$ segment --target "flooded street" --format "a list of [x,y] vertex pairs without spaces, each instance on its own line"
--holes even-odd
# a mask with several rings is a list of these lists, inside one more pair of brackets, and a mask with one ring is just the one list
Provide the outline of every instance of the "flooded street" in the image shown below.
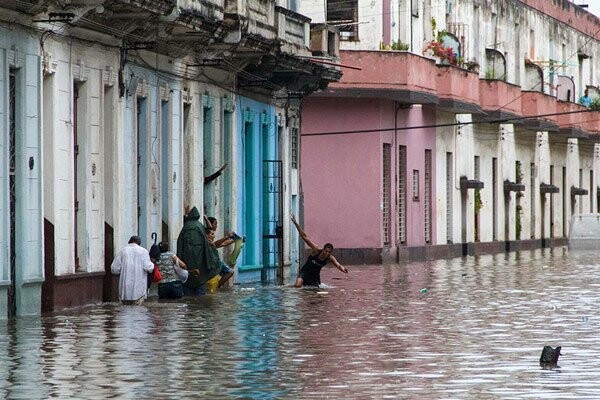
[[[255,399],[288,398],[527,399],[600,397],[600,256],[590,253],[571,254],[564,248],[556,249],[387,266],[353,266],[347,276],[332,268],[324,269],[321,279],[331,287],[313,290],[284,287],[240,287],[217,294],[175,302],[159,302],[154,298],[142,306],[123,306],[113,303],[44,316],[0,322],[0,398],[250,398]],[[557,369],[542,369],[538,361],[544,345],[563,346]]]

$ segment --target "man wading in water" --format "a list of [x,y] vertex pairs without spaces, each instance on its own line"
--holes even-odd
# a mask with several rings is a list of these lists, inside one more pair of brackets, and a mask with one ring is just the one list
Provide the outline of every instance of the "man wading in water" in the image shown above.
[[298,231],[301,237],[304,241],[312,250],[310,255],[300,270],[294,286],[296,287],[309,286],[318,286],[321,284],[320,275],[321,268],[328,263],[331,263],[342,272],[348,273],[347,269],[339,263],[331,253],[333,249],[333,245],[330,243],[326,243],[323,247],[323,249],[319,248],[314,242],[313,243],[298,223],[293,215],[291,215],[291,219]]

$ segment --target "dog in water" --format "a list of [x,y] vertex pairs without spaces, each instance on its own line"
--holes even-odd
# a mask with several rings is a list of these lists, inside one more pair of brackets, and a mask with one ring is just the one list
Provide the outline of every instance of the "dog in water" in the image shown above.
[[553,366],[557,366],[558,359],[561,353],[561,346],[554,348],[550,346],[544,346],[540,359],[540,365],[544,367]]

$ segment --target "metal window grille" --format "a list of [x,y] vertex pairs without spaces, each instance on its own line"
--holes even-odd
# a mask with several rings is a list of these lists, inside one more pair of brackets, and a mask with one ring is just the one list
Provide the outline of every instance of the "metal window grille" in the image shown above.
[[449,244],[453,243],[453,155],[451,152],[447,152],[446,155],[446,231],[447,243]]
[[73,132],[73,182],[74,210],[73,218],[74,220],[73,230],[74,248],[74,265],[76,270],[80,268],[79,247],[79,243],[78,241],[80,230],[78,229],[80,221],[79,214],[79,195],[80,185],[78,185],[79,177],[78,179],[80,165],[78,162],[79,151],[78,136],[78,116],[79,110],[78,106],[79,92],[79,86],[74,81],[73,86]]
[[16,312],[16,288],[15,284],[16,252],[16,180],[16,88],[16,78],[12,70],[9,76],[9,158],[9,191],[10,225],[9,262],[10,280],[11,284],[8,288],[8,296],[7,313],[8,317],[14,316]]
[[383,245],[389,246],[391,241],[390,216],[391,207],[390,206],[390,195],[391,179],[390,175],[391,159],[391,145],[384,142],[383,147],[382,173],[383,177],[382,197],[383,195],[382,204],[382,213]]
[[[553,238],[554,236],[554,196],[550,195],[550,237]],[[550,185],[554,185],[554,166],[551,165],[549,175]]]
[[298,128],[294,127],[291,131],[291,167],[294,169],[298,169]]
[[425,152],[425,161],[424,192],[424,225],[425,243],[431,244],[432,218],[432,182],[431,178],[432,172],[432,151],[427,149]]
[[[582,214],[583,212],[583,198],[582,196],[576,199],[579,207],[579,214]],[[579,169],[579,188],[583,188],[583,169]]]
[[339,30],[340,40],[351,41],[358,41],[358,0],[327,0],[327,23],[336,26]]
[[531,162],[530,167],[530,188],[529,192],[530,198],[530,216],[531,214],[530,223],[530,237],[531,239],[535,238],[536,226],[535,222],[536,218],[536,214],[535,210],[536,206],[536,191],[534,190],[535,186],[536,168],[535,164]]
[[[225,209],[223,226],[229,227],[232,226],[231,219],[232,219],[231,212],[231,208],[233,205],[233,200],[231,199],[232,181],[232,176],[231,169],[227,168],[224,172],[223,177],[222,194],[223,202]],[[226,110],[223,114],[223,158],[224,162],[231,163],[232,156],[231,155],[232,151],[231,146],[232,137],[233,115],[231,111]]]
[[[567,233],[567,192],[567,171],[566,167],[562,167],[562,186],[563,194],[562,215],[562,219],[563,237],[566,237]],[[571,209],[573,206],[572,204]]]
[[263,259],[263,267],[261,271],[261,279],[263,283],[275,283],[282,285],[284,280],[283,261],[284,242],[283,225],[283,165],[281,160],[263,160]]
[[497,240],[498,221],[497,214],[497,207],[498,209],[497,200],[497,187],[498,175],[497,158],[494,157],[492,160],[492,240],[495,241]]
[[[204,105],[203,109],[203,148],[204,164],[203,166],[204,176],[208,176],[215,171],[217,162],[216,157],[220,143],[215,136],[214,125],[214,111],[213,107]],[[207,215],[215,215],[218,201],[217,195],[219,188],[219,178],[209,183],[205,183],[203,187],[204,203],[204,213]]]
[[[182,151],[183,162],[182,173],[183,193],[184,199],[192,199],[192,186],[190,180],[190,171],[194,168],[191,164],[192,160],[189,146],[183,146]],[[184,103],[183,108],[183,130],[182,134],[185,143],[188,143],[192,135],[192,126],[191,105],[188,103]]]
[[413,201],[417,201],[416,202],[420,201],[420,196],[419,198],[420,190],[420,183],[419,170],[413,170],[412,178],[413,176],[412,185]]
[[593,213],[593,170],[590,170],[589,181],[589,207],[590,213]]
[[[480,238],[479,210],[476,208],[474,210],[475,235],[474,240],[479,242]],[[480,179],[480,156],[474,156],[474,177],[475,181]],[[476,196],[480,196],[480,189],[476,189],[475,192]],[[474,207],[477,207],[476,201]]]
[[401,245],[406,243],[406,210],[407,180],[406,175],[407,171],[407,157],[406,146],[399,146],[398,159],[399,157],[398,164],[398,239]]
[[[517,192],[515,196],[515,221],[521,221],[521,209],[522,211],[521,202],[521,194]],[[515,180],[516,183],[522,183],[522,169],[520,161],[516,161],[515,164],[516,179]],[[520,240],[522,231],[521,226],[523,225],[517,224],[515,232],[515,236],[516,240]]]

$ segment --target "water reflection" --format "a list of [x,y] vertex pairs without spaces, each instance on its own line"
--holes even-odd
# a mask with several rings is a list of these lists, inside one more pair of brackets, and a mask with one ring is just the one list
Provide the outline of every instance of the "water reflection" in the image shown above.
[[[392,266],[355,266],[347,276],[326,269],[322,279],[332,287],[315,290],[301,290],[285,287],[242,288],[181,302],[160,302],[154,300],[142,306],[101,305],[38,318],[24,318],[0,323],[0,398],[260,398],[478,398],[597,398],[600,391],[600,352],[596,344],[599,330],[600,266],[595,253],[571,253],[565,248]],[[558,368],[542,369],[538,363],[543,345],[563,346]]]

